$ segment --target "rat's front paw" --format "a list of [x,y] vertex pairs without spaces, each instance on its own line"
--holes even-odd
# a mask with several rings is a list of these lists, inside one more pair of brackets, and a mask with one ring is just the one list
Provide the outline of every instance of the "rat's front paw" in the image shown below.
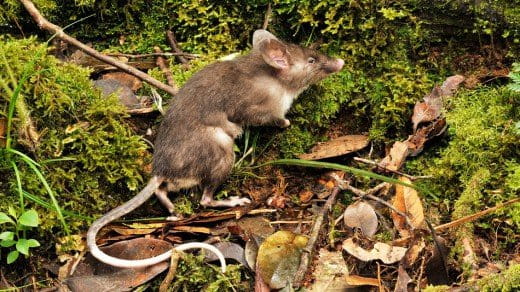
[[290,126],[290,121],[287,119],[282,119],[278,122],[278,126],[282,128],[286,128]]

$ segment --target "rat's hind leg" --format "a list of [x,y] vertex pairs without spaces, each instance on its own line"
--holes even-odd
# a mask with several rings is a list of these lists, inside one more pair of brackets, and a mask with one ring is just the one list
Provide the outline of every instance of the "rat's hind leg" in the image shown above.
[[[155,194],[162,205],[168,210],[170,214],[174,214],[174,205],[168,197],[168,191],[177,191],[177,189],[174,184],[170,182],[166,182],[166,186],[163,185],[158,188],[155,192]],[[166,219],[169,221],[177,221],[181,219],[180,217],[171,215]]]
[[226,199],[220,200],[214,200],[213,196],[216,189],[215,187],[206,187],[204,189],[202,198],[200,204],[205,207],[229,207],[242,206],[251,203],[251,200],[247,198],[235,196],[230,197]]
[[166,188],[159,187],[155,192],[155,194],[158,199],[163,206],[171,213],[173,213],[174,209],[174,206],[170,199],[168,197],[168,192]]

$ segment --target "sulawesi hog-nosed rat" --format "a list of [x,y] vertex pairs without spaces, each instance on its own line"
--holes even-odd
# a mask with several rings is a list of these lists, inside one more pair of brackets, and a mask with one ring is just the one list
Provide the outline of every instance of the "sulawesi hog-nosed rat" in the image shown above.
[[[244,126],[273,125],[286,128],[291,123],[284,117],[295,98],[310,85],[319,81],[331,74],[340,71],[344,64],[343,60],[328,57],[314,50],[283,42],[265,30],[256,30],[253,36],[253,48],[249,54],[229,61],[222,61],[207,66],[192,76],[185,84],[174,98],[159,128],[155,143],[152,177],[145,188],[133,198],[94,222],[87,233],[87,243],[92,255],[101,261],[110,265],[129,268],[149,266],[170,258],[171,252],[147,259],[139,260],[126,260],[112,257],[102,252],[96,244],[95,239],[99,230],[112,221],[134,210],[154,194],[169,211],[173,213],[173,205],[166,195],[168,191],[172,192],[201,185],[203,192],[200,205],[214,207],[228,207],[246,204],[251,201],[246,198],[231,197],[225,200],[213,200],[214,191],[228,178],[235,160],[233,148],[234,139],[241,134]],[[175,247],[180,250],[202,247],[197,243],[186,243]]]

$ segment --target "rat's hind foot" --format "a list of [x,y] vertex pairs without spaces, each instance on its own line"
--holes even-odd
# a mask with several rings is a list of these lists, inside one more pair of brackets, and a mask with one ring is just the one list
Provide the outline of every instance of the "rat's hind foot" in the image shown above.
[[227,198],[229,199],[221,200],[214,200],[210,198],[205,197],[204,196],[200,202],[201,205],[205,207],[230,207],[241,206],[246,205],[251,203],[251,200],[247,198],[235,196],[231,197]]
[[169,212],[171,215],[174,211],[174,206],[170,199],[169,199],[167,195],[168,193],[165,189],[161,188],[155,191],[155,194],[161,203]]

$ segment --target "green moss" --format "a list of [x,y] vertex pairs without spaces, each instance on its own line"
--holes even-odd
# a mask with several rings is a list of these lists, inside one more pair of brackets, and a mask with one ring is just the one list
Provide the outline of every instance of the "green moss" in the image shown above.
[[421,291],[428,292],[447,292],[452,290],[451,287],[443,285],[441,286],[428,286]]
[[511,266],[506,270],[498,274],[492,274],[485,277],[477,281],[477,285],[480,291],[485,291],[483,292],[492,291],[502,291],[500,292],[518,291],[520,288],[520,264],[516,264]]
[[203,256],[195,256],[191,254],[184,254],[179,264],[174,281],[168,291],[251,291],[248,282],[242,282],[245,277],[240,265],[227,265],[227,271],[223,275],[218,267],[205,264]]
[[[41,164],[45,176],[63,208],[87,215],[97,215],[102,213],[132,196],[130,190],[135,190],[143,180],[142,171],[144,164],[149,162],[149,154],[146,150],[146,145],[138,136],[134,135],[125,121],[125,110],[115,96],[104,98],[98,91],[93,89],[89,76],[90,70],[70,64],[59,62],[56,58],[44,54],[36,64],[38,71],[33,73],[30,79],[22,88],[22,95],[28,107],[30,115],[40,136],[40,140],[34,148],[28,146],[27,138],[20,134],[23,130],[17,121],[19,113],[15,113],[15,141],[13,147],[32,156]],[[45,45],[40,45],[33,39],[1,39],[0,44],[0,56],[4,54],[6,62],[0,62],[0,79],[8,83],[19,79],[24,64],[30,61],[38,50],[46,50]],[[48,201],[47,195],[36,176],[23,163],[19,163],[22,175],[23,189]],[[6,178],[7,184],[2,184],[0,201],[12,203],[2,204],[2,209],[15,204],[15,179],[8,167],[4,166],[0,170],[1,176]],[[40,214],[47,214],[42,219],[41,230],[48,230],[57,225],[56,213],[40,210]],[[0,90],[0,115],[5,116],[9,95],[6,91]],[[73,218],[67,218],[68,223],[75,229],[87,223]],[[49,159],[70,159],[65,161],[44,162]]]
[[[518,174],[520,151],[518,147],[519,136],[514,126],[515,122],[520,119],[519,94],[504,87],[497,88],[482,88],[472,91],[464,91],[448,100],[446,116],[448,124],[448,141],[444,148],[432,151],[407,164],[408,171],[431,175],[435,178],[425,184],[431,189],[438,193],[447,205],[448,210],[453,209],[450,220],[454,220],[517,197],[518,193]],[[509,240],[500,244],[502,248],[517,240],[512,236],[520,225],[520,205],[516,204],[496,211],[492,216],[502,218],[499,222],[507,222],[496,227],[494,222],[480,220],[476,223],[469,223],[460,228],[456,238],[472,238],[475,226],[505,233]]]

